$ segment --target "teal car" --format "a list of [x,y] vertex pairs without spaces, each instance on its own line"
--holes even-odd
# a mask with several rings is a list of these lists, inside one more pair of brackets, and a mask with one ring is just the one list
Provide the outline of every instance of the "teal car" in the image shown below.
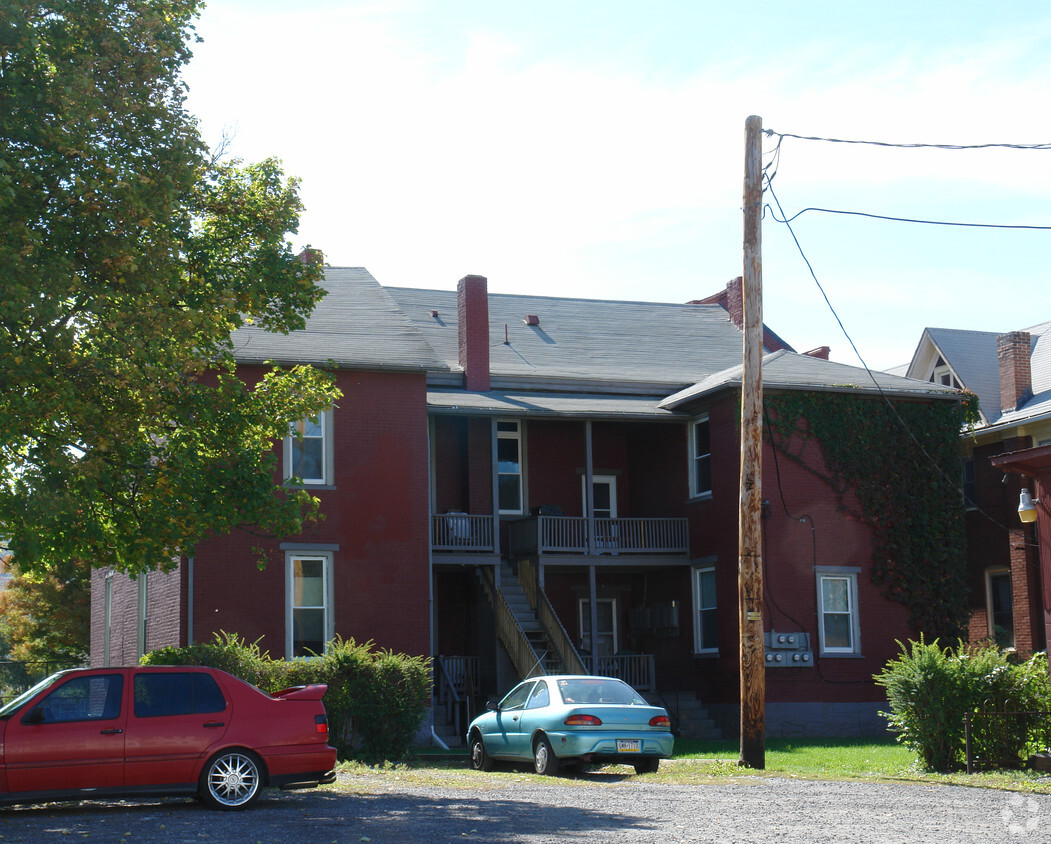
[[664,708],[650,705],[641,695],[621,680],[607,677],[574,675],[551,675],[530,678],[517,685],[500,702],[488,701],[487,711],[472,721],[468,729],[467,738],[472,768],[483,771],[491,771],[494,761],[531,762],[538,774],[554,775],[564,763],[619,763],[633,766],[637,773],[657,772],[660,759],[671,757],[674,743],[669,716]]

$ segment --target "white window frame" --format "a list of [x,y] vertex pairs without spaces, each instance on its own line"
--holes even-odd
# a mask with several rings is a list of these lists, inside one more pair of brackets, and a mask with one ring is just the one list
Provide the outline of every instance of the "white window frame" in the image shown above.
[[136,640],[137,656],[141,658],[147,653],[148,641],[148,583],[149,577],[146,571],[137,576],[137,635]]
[[111,651],[113,608],[113,587],[114,575],[112,571],[106,571],[104,578],[104,608],[103,612],[104,618],[103,624],[104,628],[103,647],[103,667],[109,667],[111,663]]
[[[600,515],[596,506],[595,513],[595,518],[607,518],[614,519],[618,517],[617,506],[617,476],[610,474],[593,474],[592,478],[593,488],[599,486],[605,486],[609,487],[610,507],[608,513]],[[583,512],[587,514],[587,485],[586,474],[581,476],[582,486]]]
[[[526,511],[524,478],[525,464],[521,419],[498,419],[495,426],[496,430],[497,444],[496,453],[497,463],[494,468],[497,475],[497,493],[499,497],[500,478],[505,477],[517,477],[519,507],[515,509],[503,509],[497,500],[498,513],[502,515],[520,515]],[[518,473],[501,472],[499,464],[499,440],[512,440],[516,442],[518,454]],[[514,430],[500,430],[500,425],[511,425],[515,425]]]
[[[861,568],[849,567],[819,566],[815,568],[816,578],[818,633],[820,652],[822,656],[845,656],[860,655],[860,619],[858,605],[858,575]],[[834,610],[826,610],[824,606],[824,592],[823,585],[826,580],[838,580],[845,581],[847,585],[848,608],[846,613],[849,617],[850,642],[848,646],[837,646],[827,645],[825,639],[825,613],[844,614]]]
[[[581,648],[590,651],[593,661],[601,657],[591,642],[590,615],[585,622],[585,605],[590,611],[590,598],[578,598],[578,614]],[[611,610],[612,630],[606,630],[596,629],[600,639],[605,635],[612,634],[611,653],[603,656],[615,656],[619,648],[619,635],[616,598],[596,598],[596,604],[610,604]]]
[[960,384],[951,368],[948,364],[942,363],[935,366],[930,377],[930,382],[942,386],[951,387],[955,389],[960,389]]
[[[331,486],[333,482],[334,467],[333,444],[333,413],[332,408],[319,413],[313,418],[317,418],[321,429],[322,454],[320,478],[301,478],[302,486]],[[289,435],[285,437],[283,444],[283,477],[287,481],[294,477],[293,470],[295,441],[297,440],[296,427],[308,420],[305,419],[291,425]]]
[[714,576],[716,567],[712,564],[695,568],[693,572],[694,607],[694,653],[709,655],[718,653],[718,641],[713,645],[708,644],[703,641],[702,613],[714,613],[718,620],[718,606],[713,587],[712,602],[708,607],[702,603],[702,593],[701,582],[702,576],[709,573]]
[[[705,413],[697,417],[689,423],[688,433],[689,445],[689,490],[691,498],[710,498],[712,494],[712,481],[711,476],[712,464],[711,441],[711,428],[709,415]],[[697,449],[697,428],[701,425],[706,425],[708,434],[708,445],[709,451],[705,453],[699,453]],[[701,489],[698,482],[698,467],[701,461],[707,461],[708,477],[708,489]]]
[[[332,602],[333,590],[333,552],[301,549],[286,551],[285,569],[286,573],[285,597],[285,658],[290,660],[297,658],[311,658],[307,656],[294,654],[294,617],[296,609],[323,609],[323,627],[324,647],[326,651],[329,642],[334,638],[334,627]],[[295,605],[295,581],[294,568],[296,560],[322,561],[322,605],[300,606]]]
[[1011,632],[1012,642],[1006,647],[1014,647],[1015,636],[1014,625],[1014,611],[1013,602],[1014,586],[1009,568],[1001,566],[996,566],[985,570],[985,592],[987,616],[987,626],[989,639],[996,643],[994,616],[992,578],[1006,576],[1011,587],[1012,600],[1011,613],[1012,627]]

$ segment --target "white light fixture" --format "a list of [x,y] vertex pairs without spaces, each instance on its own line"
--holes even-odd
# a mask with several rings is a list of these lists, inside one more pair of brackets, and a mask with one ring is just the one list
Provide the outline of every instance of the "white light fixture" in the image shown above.
[[1025,489],[1021,489],[1018,513],[1021,522],[1028,524],[1034,522],[1037,516],[1037,509],[1035,505],[1039,503],[1039,499],[1033,499],[1029,491]]

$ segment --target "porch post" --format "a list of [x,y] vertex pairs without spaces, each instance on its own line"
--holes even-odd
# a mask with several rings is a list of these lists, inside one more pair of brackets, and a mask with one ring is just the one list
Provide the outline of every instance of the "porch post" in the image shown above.
[[[491,481],[493,534],[493,552],[499,555],[500,549],[499,483],[498,458],[498,423],[496,417],[491,417],[490,422],[491,444]],[[500,589],[500,567],[498,563],[494,568],[494,581],[496,588]]]
[[[585,492],[588,554],[595,554],[594,538],[595,534],[593,471],[593,445],[591,420],[586,420],[585,425],[586,455],[585,468]],[[591,673],[597,673],[597,579],[596,567],[593,562],[589,567],[589,617],[590,629]]]

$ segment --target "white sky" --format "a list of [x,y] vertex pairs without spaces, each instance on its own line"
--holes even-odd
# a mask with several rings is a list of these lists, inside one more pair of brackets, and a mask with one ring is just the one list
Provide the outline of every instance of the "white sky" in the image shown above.
[[[293,244],[319,247],[333,266],[364,266],[384,285],[450,288],[466,273],[486,275],[492,292],[679,302],[714,294],[741,272],[744,123],[752,113],[774,132],[907,143],[1051,143],[1051,2],[887,1],[877,4],[720,0],[211,0],[197,26],[201,42],[188,69],[189,102],[209,143],[232,131],[232,154],[251,161],[274,155],[299,179],[307,210]],[[865,362],[877,370],[908,362],[925,326],[1007,332],[1051,319],[1046,253],[1051,232],[944,228],[808,213],[792,224],[803,250]],[[884,149],[784,140],[773,188],[788,214],[813,206],[928,219],[1051,226],[1051,151],[944,151]],[[763,227],[764,319],[799,352],[829,344],[834,360],[858,363],[784,226],[767,217]]]

